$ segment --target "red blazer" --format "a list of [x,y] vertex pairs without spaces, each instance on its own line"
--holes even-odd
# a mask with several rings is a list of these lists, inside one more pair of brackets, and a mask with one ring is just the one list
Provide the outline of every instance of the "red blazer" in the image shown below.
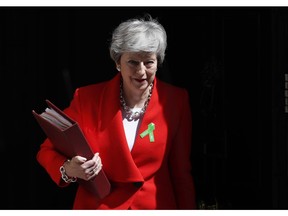
[[[74,202],[74,209],[191,209],[196,208],[193,180],[191,174],[190,150],[191,146],[191,113],[188,94],[186,90],[163,82],[155,78],[152,96],[137,134],[133,148],[130,153],[128,146],[122,122],[122,117],[119,99],[120,73],[109,81],[78,88],[75,92],[74,97],[69,107],[63,111],[78,122],[94,152],[99,152],[104,170],[112,185],[112,191],[107,197],[101,200],[91,194],[79,185]],[[61,180],[59,168],[67,158],[56,152],[47,138],[42,144],[37,155],[38,162],[44,167],[55,183],[61,186],[67,186]],[[154,136],[155,141],[150,143],[149,136],[140,137],[140,133],[146,130],[150,122],[155,124]]]

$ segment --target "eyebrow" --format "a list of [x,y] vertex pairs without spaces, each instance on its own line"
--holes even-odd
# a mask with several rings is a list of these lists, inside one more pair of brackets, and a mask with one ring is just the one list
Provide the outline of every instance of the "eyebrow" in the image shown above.
[[127,59],[130,60],[134,60],[139,61],[146,60],[144,61],[149,60],[157,60],[157,57],[155,56],[156,57],[152,56],[144,56],[140,57],[136,56],[128,56]]
[[157,57],[156,53],[144,53],[146,52],[142,53],[141,52],[139,53],[128,53],[128,58],[133,58],[131,57],[136,58],[144,58],[142,57],[147,58],[152,58],[152,56],[155,56],[156,59]]

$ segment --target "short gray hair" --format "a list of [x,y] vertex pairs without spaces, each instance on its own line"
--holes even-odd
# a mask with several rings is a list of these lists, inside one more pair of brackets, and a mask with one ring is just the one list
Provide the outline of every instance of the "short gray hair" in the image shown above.
[[110,46],[110,56],[114,62],[118,63],[121,57],[124,52],[141,52],[154,53],[157,55],[158,63],[162,64],[164,60],[166,47],[167,47],[167,37],[166,32],[164,28],[157,20],[152,18],[150,15],[146,15],[146,17],[137,19],[136,18],[130,19],[121,23],[113,32],[111,41]]

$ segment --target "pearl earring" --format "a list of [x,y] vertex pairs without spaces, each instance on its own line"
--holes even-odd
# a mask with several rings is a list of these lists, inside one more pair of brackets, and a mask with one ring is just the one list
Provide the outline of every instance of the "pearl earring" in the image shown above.
[[120,66],[117,66],[116,68],[120,73]]

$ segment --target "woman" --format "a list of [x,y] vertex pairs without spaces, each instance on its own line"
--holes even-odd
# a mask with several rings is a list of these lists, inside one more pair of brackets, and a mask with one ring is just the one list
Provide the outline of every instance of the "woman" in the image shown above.
[[[75,182],[79,178],[88,180],[96,176],[101,169],[103,169],[112,185],[111,193],[103,199],[99,199],[79,185],[74,202],[73,209],[192,209],[196,208],[193,180],[191,174],[190,152],[191,146],[191,117],[188,94],[186,90],[163,82],[155,76],[157,69],[164,61],[167,37],[163,26],[150,16],[142,19],[131,19],[122,23],[114,30],[110,47],[110,54],[119,72],[111,80],[100,83],[78,88],[75,92],[70,106],[63,111],[78,122],[95,154],[92,159],[84,158],[79,155],[72,158],[67,158],[56,151],[50,141],[47,138],[41,146],[36,159],[47,171],[56,184],[60,186],[66,186]],[[61,173],[58,171],[61,166]]]

